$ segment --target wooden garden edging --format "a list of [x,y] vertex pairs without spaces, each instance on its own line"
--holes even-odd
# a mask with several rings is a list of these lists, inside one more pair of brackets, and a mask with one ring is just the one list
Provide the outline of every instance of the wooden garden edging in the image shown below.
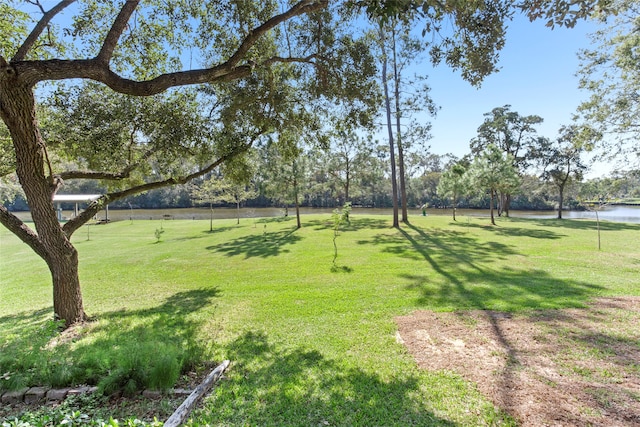
[[185,421],[197,403],[212,387],[215,382],[219,379],[230,364],[230,360],[225,360],[219,365],[206,377],[202,383],[195,388],[192,392],[164,424],[164,427],[178,427]]

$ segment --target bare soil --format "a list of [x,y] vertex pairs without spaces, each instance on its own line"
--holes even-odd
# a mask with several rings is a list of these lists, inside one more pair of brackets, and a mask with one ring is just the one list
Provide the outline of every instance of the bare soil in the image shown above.
[[399,329],[398,338],[409,350],[421,368],[432,370],[450,370],[477,384],[478,389],[498,406],[519,421],[524,426],[640,426],[640,298],[636,297],[596,299],[587,308],[535,311],[514,314],[491,311],[464,311],[446,313],[422,311],[396,319]]

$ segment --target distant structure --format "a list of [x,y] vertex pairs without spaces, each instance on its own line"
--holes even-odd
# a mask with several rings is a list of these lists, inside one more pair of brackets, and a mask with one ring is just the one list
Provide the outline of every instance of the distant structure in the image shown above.
[[[59,221],[63,221],[61,203],[74,203],[74,217],[78,215],[80,211],[79,204],[84,203],[89,203],[94,201],[103,195],[97,194],[80,194],[76,195],[70,194],[57,194],[53,196],[53,200],[57,205],[57,212]],[[105,210],[105,221],[108,222],[108,204]]]

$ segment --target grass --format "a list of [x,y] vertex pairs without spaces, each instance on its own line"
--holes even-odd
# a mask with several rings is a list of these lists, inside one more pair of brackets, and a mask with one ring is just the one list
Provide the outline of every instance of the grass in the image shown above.
[[[194,422],[220,425],[472,425],[511,424],[511,420],[480,395],[473,385],[451,372],[421,372],[403,346],[396,342],[394,317],[420,309],[441,311],[487,309],[517,312],[531,309],[581,307],[596,296],[640,295],[637,281],[640,271],[640,225],[602,222],[602,251],[597,250],[596,221],[499,219],[497,228],[489,226],[486,218],[412,217],[411,224],[395,231],[386,217],[351,215],[351,222],[337,238],[338,256],[334,267],[333,232],[330,215],[303,216],[303,229],[296,230],[294,220],[270,219],[235,224],[235,220],[217,220],[211,233],[208,221],[126,221],[92,227],[89,239],[80,229],[73,240],[80,253],[80,272],[86,311],[97,319],[66,336],[59,337],[51,323],[51,286],[46,264],[7,231],[0,229],[0,367],[26,384],[55,376],[58,382],[94,374],[93,383],[131,363],[122,355],[137,350],[143,359],[157,348],[173,356],[162,362],[169,366],[177,360],[182,370],[201,365],[203,360],[232,360],[227,377],[194,415]],[[158,373],[124,374],[125,382],[151,376],[161,378],[168,369],[157,368]],[[164,231],[159,242],[155,235],[156,228]],[[57,346],[46,346],[55,337]]]

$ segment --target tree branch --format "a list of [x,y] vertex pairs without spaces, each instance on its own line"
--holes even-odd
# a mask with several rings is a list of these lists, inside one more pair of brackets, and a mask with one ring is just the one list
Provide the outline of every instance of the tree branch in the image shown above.
[[28,245],[31,249],[48,263],[48,254],[35,231],[30,228],[20,219],[8,211],[6,207],[0,204],[0,223],[4,226],[21,240]]
[[147,150],[137,162],[130,164],[119,172],[113,173],[114,172],[94,171],[69,171],[63,172],[57,175],[61,180],[72,179],[88,179],[109,180],[114,181],[129,178],[132,171],[142,164],[142,163],[150,158],[155,153],[151,150]]
[[29,51],[33,46],[41,34],[48,25],[51,19],[76,0],[62,0],[50,10],[44,14],[40,20],[36,25],[25,41],[20,47],[12,59],[12,61],[23,61]]
[[279,15],[274,16],[259,26],[249,31],[247,35],[242,42],[234,54],[228,59],[227,64],[234,67],[246,54],[251,47],[266,33],[280,24],[294,17],[310,13],[325,8],[328,4],[328,0],[303,0],[294,5],[287,11]]
[[305,57],[282,57],[276,56],[272,57],[261,63],[261,65],[266,66],[276,63],[306,63],[314,65],[318,65],[312,60],[317,59],[327,59],[322,56],[317,54],[312,54]]
[[77,216],[66,223],[63,227],[64,233],[70,238],[75,231],[88,221],[103,208],[110,203],[128,196],[141,193],[155,189],[178,184],[184,184],[194,179],[204,175],[210,172],[221,164],[242,153],[248,150],[263,132],[258,132],[251,141],[238,147],[234,150],[227,154],[222,156],[206,167],[184,177],[172,177],[164,180],[147,183],[121,191],[112,193],[105,194],[93,202],[82,212]]
[[105,180],[109,180],[114,181],[128,178],[130,175],[129,171],[123,171],[118,173],[114,173],[94,171],[68,171],[58,174],[59,177],[64,180],[71,179],[86,179]]
[[137,81],[124,78],[118,75],[109,69],[108,64],[104,64],[96,59],[80,60],[54,60],[28,61],[23,61],[13,64],[18,74],[27,85],[32,86],[42,81],[61,80],[80,78],[93,80],[103,83],[113,90],[119,93],[136,96],[149,96],[161,93],[172,87],[208,83],[219,81],[230,81],[247,76],[251,73],[252,67],[248,65],[244,65],[236,67],[229,67],[226,63],[211,68],[185,71],[163,74],[153,79],[145,81]]
[[110,60],[120,37],[124,31],[131,16],[135,10],[139,3],[139,0],[127,0],[114,22],[105,39],[101,49],[96,58],[100,63],[108,64]]
[[[95,80],[106,85],[116,92],[136,96],[150,96],[163,92],[172,87],[217,82],[232,81],[249,75],[253,69],[253,65],[237,65],[244,57],[249,49],[267,32],[283,22],[294,17],[315,11],[327,6],[329,0],[302,0],[286,12],[275,16],[248,33],[236,51],[226,62],[210,68],[162,74],[148,81],[137,81],[124,78],[109,69],[108,60],[122,31],[137,1],[128,1],[117,18],[105,41],[101,51],[96,58],[80,60],[61,60],[57,59],[36,61],[24,61],[23,57],[14,64],[16,71],[27,85],[32,86],[41,81],[48,80],[62,80],[78,78]],[[288,58],[275,58],[262,65],[269,65],[280,60],[290,62]]]

